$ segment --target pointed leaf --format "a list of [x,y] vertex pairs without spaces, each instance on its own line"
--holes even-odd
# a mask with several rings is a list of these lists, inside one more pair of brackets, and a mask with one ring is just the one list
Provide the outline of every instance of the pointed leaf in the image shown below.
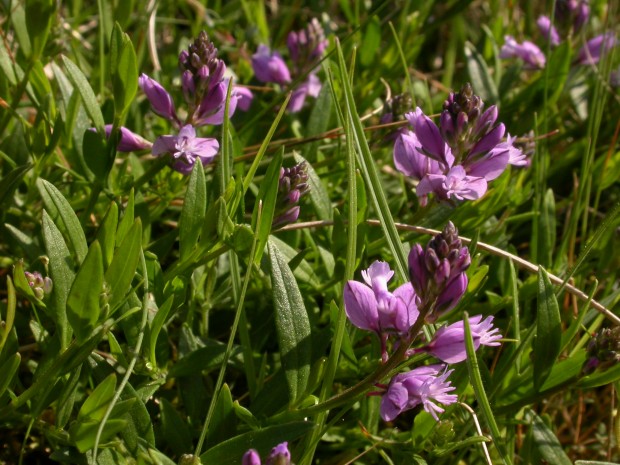
[[66,235],[70,245],[75,253],[79,263],[83,262],[88,250],[85,234],[73,209],[69,203],[59,190],[54,185],[47,181],[40,178],[37,182],[43,200],[47,211],[54,222]]
[[305,162],[308,175],[309,195],[317,215],[321,220],[330,221],[333,219],[333,208],[327,191],[321,180],[310,163],[305,160],[301,155],[294,151],[294,158],[297,163]]
[[203,164],[196,163],[192,171],[187,187],[179,224],[179,237],[180,259],[185,260],[195,247],[205,220],[206,212],[207,196]]
[[81,97],[85,109],[92,120],[94,125],[102,138],[105,133],[104,130],[104,119],[101,110],[94,92],[88,80],[77,65],[76,65],[68,58],[65,56],[61,57],[67,71],[67,76]]
[[275,315],[276,327],[282,362],[286,375],[289,391],[290,402],[294,403],[304,392],[307,386],[310,371],[311,353],[311,337],[310,324],[303,300],[295,279],[287,263],[275,244],[269,242],[268,246]]
[[115,246],[116,236],[118,221],[118,205],[113,200],[97,232],[97,240],[100,244],[102,253],[103,262],[106,269],[110,264],[112,260]]
[[136,271],[138,265],[142,243],[142,231],[140,218],[137,218],[133,225],[120,245],[115,252],[112,261],[105,274],[105,280],[109,286],[110,297],[109,301],[110,307],[114,312],[116,305],[120,303],[128,291]]
[[534,355],[533,360],[534,386],[536,390],[542,386],[549,375],[559,353],[561,348],[561,322],[559,308],[552,284],[549,279],[547,272],[539,266],[538,281],[537,312],[537,324],[536,335],[532,346]]
[[536,413],[530,410],[526,412],[526,419],[530,421],[532,430],[531,432],[534,444],[537,449],[537,454],[543,462],[556,465],[572,465],[572,462],[563,450],[563,447],[556,436]]
[[101,311],[99,303],[103,285],[103,264],[101,248],[97,240],[91,246],[74,280],[67,299],[67,317],[79,343],[84,342],[91,334],[99,319]]

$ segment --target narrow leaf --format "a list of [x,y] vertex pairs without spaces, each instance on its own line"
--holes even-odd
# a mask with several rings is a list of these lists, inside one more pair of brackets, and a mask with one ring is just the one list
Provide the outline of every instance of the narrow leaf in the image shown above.
[[317,174],[311,164],[304,159],[300,154],[294,152],[294,158],[297,163],[305,162],[308,175],[309,195],[317,215],[321,220],[330,221],[333,219],[333,209],[329,195],[319,176]]
[[98,321],[101,312],[99,302],[103,284],[103,262],[101,248],[98,241],[94,241],[89,250],[74,280],[67,299],[67,317],[75,334],[77,339],[80,343],[84,341],[89,337]]
[[79,264],[83,261],[88,251],[87,241],[84,232],[76,215],[72,207],[59,190],[51,183],[43,179],[39,178],[37,182],[39,190],[46,207],[47,211],[54,222],[67,236],[69,244],[75,253]]
[[21,357],[19,353],[15,353],[9,357],[0,367],[0,372],[2,375],[0,378],[0,398],[4,392],[8,389],[15,374],[20,365]]
[[542,460],[546,463],[557,465],[572,465],[572,462],[565,453],[561,444],[555,434],[548,427],[538,415],[529,409],[526,413],[526,417],[531,423],[533,441],[537,449],[538,454]]
[[546,271],[539,266],[538,281],[537,312],[536,335],[532,345],[534,355],[533,360],[534,386],[536,390],[542,386],[549,375],[559,353],[561,348],[561,321],[558,303],[553,288]]
[[94,92],[88,80],[82,72],[70,59],[65,56],[61,57],[67,71],[67,76],[81,97],[86,111],[92,120],[100,135],[103,137],[104,133],[104,119],[101,110]]
[[139,260],[141,248],[141,238],[142,234],[141,221],[137,218],[121,244],[116,250],[112,261],[105,274],[105,280],[109,286],[110,297],[109,301],[110,307],[114,312],[116,305],[120,303],[129,289],[137,268]]
[[97,232],[97,236],[96,238],[101,247],[103,262],[106,269],[110,264],[112,260],[115,246],[116,236],[118,221],[118,207],[116,202],[112,201],[108,210]]
[[270,242],[268,243],[270,264],[276,327],[282,362],[285,372],[289,389],[289,397],[291,405],[302,395],[306,388],[310,371],[311,353],[310,347],[311,341],[310,324],[303,300],[295,279],[287,263],[275,245]]
[[186,191],[183,208],[181,213],[179,225],[179,234],[180,260],[186,260],[198,241],[202,227],[205,222],[207,198],[204,169],[201,163],[196,163],[192,171]]
[[494,80],[491,75],[485,60],[482,56],[470,42],[466,42],[464,51],[465,53],[467,66],[472,85],[476,93],[486,102],[498,102],[498,90]]

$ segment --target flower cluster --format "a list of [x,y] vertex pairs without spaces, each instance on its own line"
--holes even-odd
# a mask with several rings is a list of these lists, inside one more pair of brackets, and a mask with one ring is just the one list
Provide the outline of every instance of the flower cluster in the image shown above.
[[328,43],[325,37],[323,29],[315,17],[304,30],[290,32],[287,39],[287,46],[292,64],[290,69],[279,52],[273,51],[267,46],[263,44],[259,45],[256,53],[252,57],[252,67],[258,80],[265,83],[275,83],[286,89],[295,79],[306,76],[305,80],[294,88],[287,110],[292,113],[299,112],[302,108],[307,96],[318,97],[322,86],[315,69],[316,65],[323,55]]
[[[544,39],[548,41],[553,48],[561,44],[563,37],[567,38],[577,34],[588,21],[590,10],[588,0],[559,0],[555,3],[554,20],[553,24],[550,17],[543,15],[537,19],[537,26]],[[541,69],[545,67],[546,61],[545,55],[537,45],[530,41],[518,42],[511,36],[505,36],[505,42],[500,51],[500,58],[520,58],[528,69]],[[581,47],[576,59],[577,64],[596,64],[604,53],[619,43],[612,32],[606,32],[588,41]]]
[[497,124],[498,108],[494,105],[485,110],[483,101],[474,93],[470,85],[466,84],[459,93],[451,93],[444,103],[439,127],[419,108],[405,115],[413,131],[408,128],[401,129],[396,138],[393,151],[395,166],[399,171],[419,181],[416,192],[421,204],[426,206],[429,194],[433,193],[441,200],[474,200],[483,196],[487,190],[488,182],[498,177],[506,168],[508,164],[519,166],[527,165],[527,161],[521,150],[514,146],[515,140],[508,133],[504,142],[505,126],[501,123]]
[[[291,460],[290,453],[288,449],[288,442],[283,442],[273,448],[266,460],[265,465],[291,465]],[[261,465],[261,460],[257,451],[253,449],[249,449],[243,456],[242,461],[242,465]]]
[[41,300],[43,297],[51,292],[53,288],[53,283],[50,277],[45,277],[44,279],[40,272],[31,272],[25,271],[24,273],[27,281],[34,294],[37,299]]
[[298,203],[301,197],[309,191],[307,168],[306,162],[302,162],[290,168],[281,168],[278,189],[278,198],[273,223],[275,227],[296,221],[300,212],[300,207]]
[[[420,335],[413,333],[419,318],[424,318],[424,322],[434,322],[439,315],[454,307],[465,292],[468,282],[465,272],[470,262],[468,250],[461,245],[456,228],[450,222],[440,234],[431,239],[425,249],[417,243],[412,249],[409,257],[410,281],[390,291],[387,285],[394,273],[386,262],[376,261],[366,270],[362,271],[363,283],[353,280],[347,282],[344,289],[345,313],[354,326],[376,333],[381,341],[383,364],[388,360],[387,342],[391,336],[397,338],[394,346],[407,345],[407,356],[424,352],[445,363],[419,367],[394,376],[388,386],[376,385],[384,390],[375,394],[382,394],[381,413],[383,420],[391,421],[400,413],[420,405],[437,420],[437,414],[444,410],[436,404],[447,405],[456,401],[456,396],[448,393],[455,389],[447,379],[451,372],[445,365],[462,362],[466,357],[464,321],[460,321],[443,327],[436,331],[431,340],[416,348],[408,349]],[[497,346],[502,336],[492,323],[492,315],[484,319],[480,314],[468,319],[475,350],[482,346]]]
[[[197,159],[205,166],[214,159],[219,149],[219,144],[216,139],[196,137],[196,128],[206,125],[218,125],[223,123],[229,79],[224,78],[226,67],[223,61],[217,57],[217,50],[203,30],[193,43],[179,54],[179,67],[182,73],[181,79],[183,95],[187,108],[186,116],[183,120],[178,115],[173,99],[163,86],[145,74],[139,76],[139,85],[151,104],[151,109],[158,115],[170,121],[177,130],[177,134],[159,136],[153,144],[125,128],[121,128],[121,137],[117,150],[122,151],[142,150],[150,147],[154,156],[167,155],[171,157],[174,169],[184,174],[190,173]],[[229,107],[229,116],[233,115],[238,105],[242,109],[246,109],[252,96],[246,88],[234,87],[231,96]],[[111,126],[106,126],[107,134],[111,130]]]
[[590,341],[587,348],[587,353],[588,357],[584,365],[583,370],[584,374],[589,374],[598,369],[606,369],[616,364],[620,363],[620,327],[617,326],[613,328],[606,328],[602,330],[595,336]]

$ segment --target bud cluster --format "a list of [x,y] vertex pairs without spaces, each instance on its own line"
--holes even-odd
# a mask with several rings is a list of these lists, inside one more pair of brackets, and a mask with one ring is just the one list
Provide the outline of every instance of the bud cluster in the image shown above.
[[418,307],[432,309],[426,316],[426,321],[430,322],[435,321],[437,317],[454,307],[467,289],[468,279],[465,272],[470,265],[471,261],[467,247],[463,247],[458,236],[458,231],[450,221],[441,233],[431,239],[424,250],[419,244],[415,244],[409,255],[409,270],[411,282],[416,293],[420,300]]
[[40,272],[32,272],[25,271],[24,273],[27,281],[30,287],[33,291],[36,298],[42,300],[44,296],[52,292],[53,287],[53,283],[50,277],[45,277],[44,279]]
[[587,348],[587,353],[588,357],[584,365],[583,370],[584,374],[591,374],[596,368],[605,370],[611,366],[620,362],[620,325],[613,328],[606,328],[600,331],[596,336],[592,338]]
[[298,203],[301,197],[309,191],[307,168],[306,162],[302,162],[290,168],[281,168],[278,189],[278,197],[273,224],[275,226],[293,222],[297,220],[300,210]]

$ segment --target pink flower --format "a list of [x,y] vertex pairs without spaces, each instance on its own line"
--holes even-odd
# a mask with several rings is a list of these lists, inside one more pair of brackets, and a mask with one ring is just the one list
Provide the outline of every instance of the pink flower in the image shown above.
[[438,421],[437,413],[445,411],[437,403],[447,405],[456,402],[458,396],[447,393],[455,389],[447,379],[453,370],[445,371],[445,365],[431,365],[416,368],[408,372],[399,374],[392,378],[388,387],[382,398],[380,410],[382,418],[386,421],[391,421],[404,411],[409,410],[419,405],[423,405],[424,410],[431,414]]
[[506,35],[505,38],[505,42],[500,51],[500,58],[519,58],[524,61],[528,68],[537,68],[541,69],[545,67],[546,59],[544,54],[540,49],[540,48],[530,41],[524,41],[523,43],[519,43],[511,36]]
[[257,51],[252,57],[252,67],[257,79],[266,83],[271,82],[283,85],[289,83],[291,80],[290,72],[286,64],[278,52],[271,52],[269,48],[266,45],[260,44]]
[[197,159],[204,165],[210,163],[215,157],[219,149],[219,144],[217,140],[210,138],[197,138],[195,128],[191,125],[185,125],[180,131],[178,136],[169,135],[161,136],[157,139],[153,145],[152,154],[158,156],[165,154],[171,155],[175,160],[173,168],[183,174],[188,174],[192,171],[193,166]]

